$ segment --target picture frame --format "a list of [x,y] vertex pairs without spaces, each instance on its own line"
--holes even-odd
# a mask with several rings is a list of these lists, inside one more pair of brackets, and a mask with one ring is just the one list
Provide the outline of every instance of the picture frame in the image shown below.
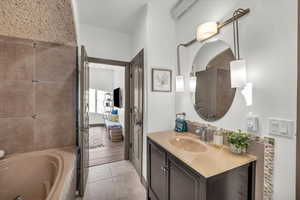
[[152,68],[152,92],[172,92],[172,70],[168,69],[156,68]]

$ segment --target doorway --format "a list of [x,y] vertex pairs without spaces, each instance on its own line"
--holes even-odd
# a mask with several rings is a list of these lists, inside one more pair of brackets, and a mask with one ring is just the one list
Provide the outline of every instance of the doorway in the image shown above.
[[[81,54],[81,69],[79,74],[81,83],[79,90],[81,106],[79,112],[84,117],[80,117],[79,124],[88,124],[87,128],[78,128],[86,132],[79,131],[79,150],[80,154],[79,173],[79,183],[80,195],[83,196],[86,187],[89,170],[93,166],[101,165],[121,160],[129,160],[132,164],[142,181],[143,140],[144,92],[144,53],[143,49],[131,62],[120,61],[89,57],[83,46]],[[110,90],[97,88],[90,82],[90,78],[96,75],[95,69],[102,68],[102,71],[108,68],[113,71],[116,69],[119,74],[117,79],[120,80],[123,75],[123,85],[116,85],[110,88]],[[115,129],[115,121],[120,126]],[[105,151],[101,153],[101,147]],[[122,120],[120,124],[120,113]]]
[[124,127],[125,123],[125,114],[127,111],[125,107],[125,97],[127,92],[125,88],[125,67],[121,66],[89,62],[89,127],[89,167],[91,167],[124,160],[125,150],[125,143],[124,141],[127,135]]

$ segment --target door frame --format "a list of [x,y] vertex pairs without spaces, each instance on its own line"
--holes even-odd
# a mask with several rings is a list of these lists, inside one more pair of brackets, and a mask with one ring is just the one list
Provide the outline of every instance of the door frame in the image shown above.
[[102,64],[117,66],[124,67],[125,69],[125,115],[124,120],[125,138],[124,142],[125,142],[124,154],[124,158],[125,160],[129,160],[130,144],[130,121],[129,117],[130,105],[130,83],[129,85],[130,77],[129,69],[130,67],[130,63],[128,62],[123,61],[106,59],[93,57],[87,57],[87,59],[89,63]]
[[[79,196],[83,197],[86,189],[88,173],[87,167],[85,167],[85,161],[90,159],[87,153],[87,159],[85,158],[86,142],[85,138],[88,137],[87,135],[89,127],[89,123],[86,123],[86,118],[88,122],[88,115],[85,115],[88,107],[88,100],[85,96],[86,88],[89,88],[88,84],[85,79],[87,74],[87,80],[89,80],[89,72],[86,66],[87,58],[87,54],[85,46],[81,46],[79,51],[77,47],[77,78],[76,77],[77,85],[77,93],[76,106],[78,109],[76,112],[76,121],[78,150],[79,161],[77,166],[78,172],[77,170],[78,175],[77,188],[79,192]],[[80,50],[80,67],[78,61],[79,57],[78,54]],[[87,102],[87,105],[84,103]]]
[[300,0],[298,0],[298,15],[297,40],[297,115],[296,124],[297,128],[296,133],[296,187],[295,185],[296,193],[296,199],[299,200],[300,198]]

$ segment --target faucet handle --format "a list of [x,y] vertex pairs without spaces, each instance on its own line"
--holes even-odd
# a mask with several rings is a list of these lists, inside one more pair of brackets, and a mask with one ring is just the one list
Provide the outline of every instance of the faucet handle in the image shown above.
[[197,127],[195,131],[195,132],[198,136],[199,134],[203,135],[203,132],[207,130],[207,127],[201,126],[202,127]]
[[201,131],[200,128],[196,128],[195,132],[197,135],[200,134]]

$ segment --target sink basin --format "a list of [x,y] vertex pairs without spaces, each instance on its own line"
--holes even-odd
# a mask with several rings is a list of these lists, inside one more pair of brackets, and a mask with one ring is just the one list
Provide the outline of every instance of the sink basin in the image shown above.
[[169,142],[171,145],[179,149],[189,152],[198,153],[207,151],[207,148],[205,144],[200,141],[198,141],[195,139],[194,139],[187,137],[175,137],[171,139],[170,138]]

